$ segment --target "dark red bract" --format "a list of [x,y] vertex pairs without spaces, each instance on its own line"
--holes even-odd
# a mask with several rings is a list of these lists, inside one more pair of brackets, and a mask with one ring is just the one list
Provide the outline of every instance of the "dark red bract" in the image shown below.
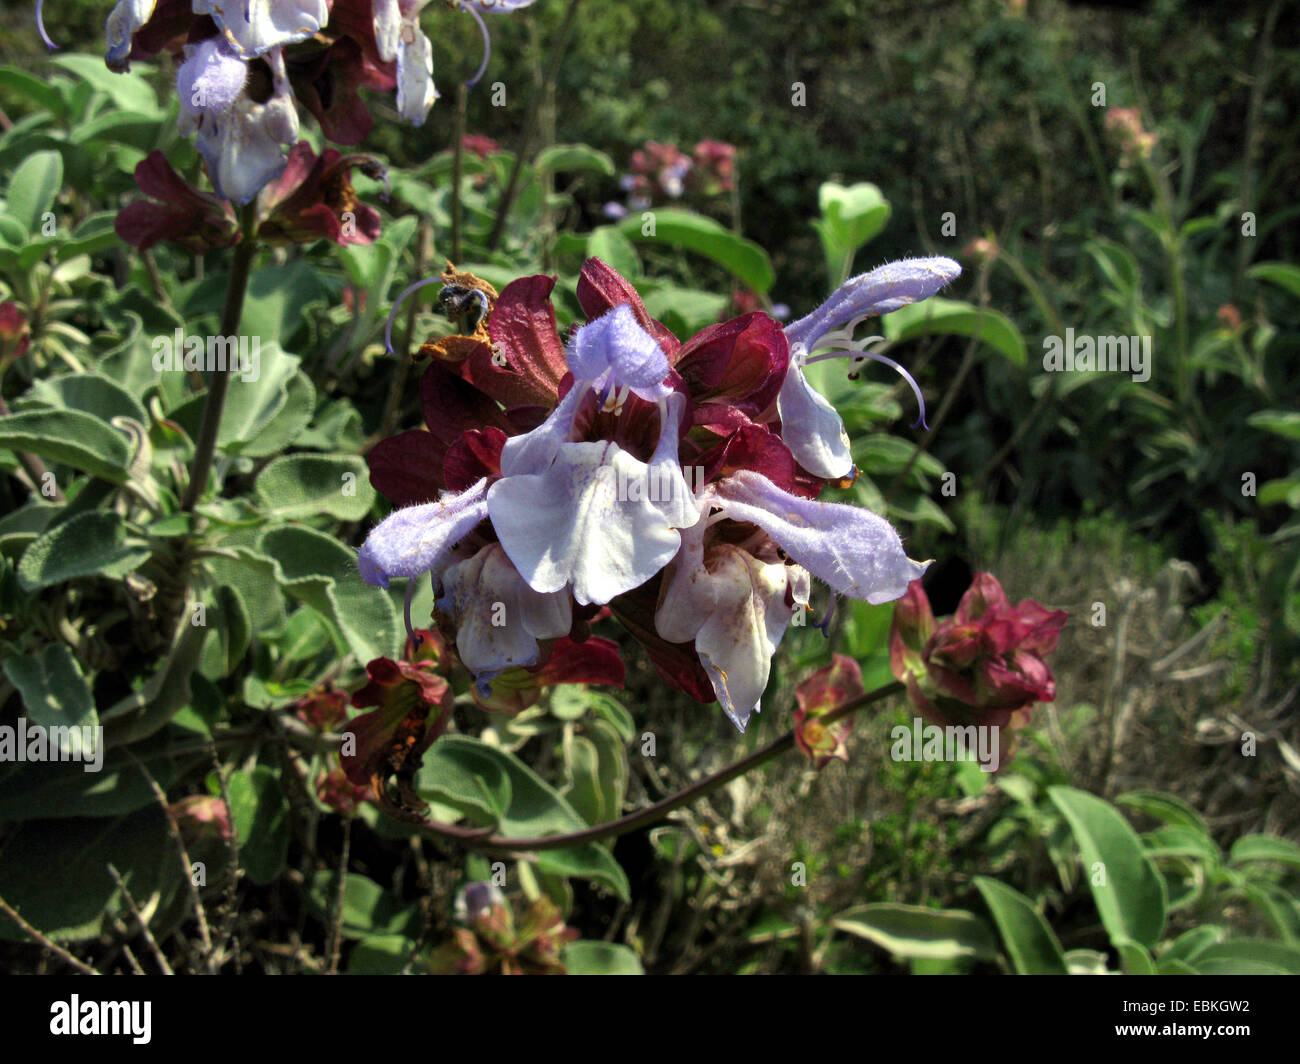
[[923,714],[937,724],[1007,726],[1022,723],[1035,702],[1055,700],[1055,680],[1042,656],[1054,650],[1068,615],[1063,611],[1050,611],[1029,599],[1012,607],[995,576],[978,572],[953,617],[936,623],[921,582],[915,580],[896,605],[890,644],[892,672],[905,683],[912,701]]

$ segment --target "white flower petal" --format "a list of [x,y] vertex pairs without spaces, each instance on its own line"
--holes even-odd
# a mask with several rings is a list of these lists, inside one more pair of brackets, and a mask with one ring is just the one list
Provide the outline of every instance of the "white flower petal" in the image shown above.
[[397,0],[372,0],[374,32],[379,58],[385,62],[392,62],[397,54],[402,16]]
[[681,540],[658,504],[646,498],[620,499],[619,483],[644,482],[648,467],[611,442],[574,443],[563,447],[545,473],[507,477],[494,483],[488,493],[488,507],[494,529],[511,559],[534,591],[555,592],[572,583],[574,596],[580,604],[602,604],[650,579],[674,556]]
[[477,676],[494,675],[509,667],[535,665],[540,655],[539,639],[565,636],[572,626],[570,599],[565,591],[542,595],[528,586],[499,544],[489,544],[471,558],[448,567],[442,575],[443,594],[438,598],[437,608],[451,617],[455,625],[457,652],[468,669]]
[[808,574],[799,567],[780,562],[764,563],[736,545],[723,544],[710,547],[707,570],[695,545],[686,543],[699,537],[684,533],[684,550],[674,561],[656,617],[656,628],[663,638],[679,643],[691,638],[724,712],[743,733],[752,714],[761,708],[761,699],[770,677],[771,659],[793,616],[794,608],[787,604],[787,590],[791,593],[796,607],[807,602]]
[[561,446],[569,441],[574,419],[580,404],[588,390],[584,384],[576,383],[542,424],[522,435],[510,437],[504,444],[501,459],[501,468],[504,475],[512,476],[542,473],[552,464]]
[[258,56],[276,47],[305,40],[312,36],[328,22],[329,6],[326,0],[193,0],[192,9],[196,15],[208,14],[234,41],[246,57]]
[[672,527],[685,528],[695,525],[700,518],[700,510],[693,492],[682,471],[679,459],[679,427],[686,403],[685,397],[673,392],[660,404],[661,422],[660,437],[648,467],[648,477],[653,495],[663,503],[662,512]]
[[847,476],[853,468],[849,439],[842,420],[832,405],[808,383],[796,358],[792,356],[778,398],[778,411],[781,421],[781,436],[801,466],[816,476],[826,479],[835,479]]
[[659,603],[655,616],[655,627],[661,637],[671,643],[691,642],[717,605],[719,588],[703,566],[703,543],[708,524],[702,520],[694,526],[681,531],[681,546],[677,554],[666,567]]
[[402,117],[416,126],[422,125],[437,95],[432,76],[433,68],[432,47],[428,38],[414,21],[408,20],[402,23],[396,55],[397,69],[397,108]]

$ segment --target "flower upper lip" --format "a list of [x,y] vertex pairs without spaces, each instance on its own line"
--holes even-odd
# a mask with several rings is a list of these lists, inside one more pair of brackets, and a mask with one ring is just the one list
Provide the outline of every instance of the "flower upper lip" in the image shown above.
[[[848,476],[853,466],[847,433],[837,412],[806,380],[803,369],[806,360],[824,339],[862,318],[886,313],[929,297],[956,278],[962,272],[958,263],[945,257],[908,259],[880,267],[847,281],[816,310],[784,328],[792,355],[777,404],[782,423],[782,436],[803,467],[826,480]],[[906,378],[911,379],[902,368],[891,362]],[[850,353],[878,357],[864,351],[857,351]]]

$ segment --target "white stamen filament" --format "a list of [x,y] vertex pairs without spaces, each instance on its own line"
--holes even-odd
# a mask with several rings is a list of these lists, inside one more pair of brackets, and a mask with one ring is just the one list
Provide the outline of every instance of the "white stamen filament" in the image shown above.
[[882,335],[872,335],[857,341],[853,337],[853,333],[865,316],[850,321],[843,329],[829,331],[818,340],[813,349],[816,353],[808,355],[801,352],[800,365],[807,365],[830,358],[846,357],[852,358],[857,366],[868,359],[888,365],[899,373],[909,385],[919,404],[920,418],[912,427],[920,425],[928,429],[925,401],[919,385],[909,372],[898,362],[872,349],[878,345],[888,346],[889,341]]

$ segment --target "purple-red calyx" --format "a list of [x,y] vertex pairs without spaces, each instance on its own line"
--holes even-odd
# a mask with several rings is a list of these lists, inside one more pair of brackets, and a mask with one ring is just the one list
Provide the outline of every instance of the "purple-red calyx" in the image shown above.
[[0,372],[27,352],[31,341],[31,331],[29,321],[16,302],[9,300],[0,304]]
[[[352,706],[372,710],[345,723],[339,757],[345,778],[356,787],[367,788],[374,801],[389,814],[400,819],[421,819],[425,804],[414,791],[414,778],[423,754],[446,727],[453,699],[452,688],[440,672],[447,652],[441,637],[434,631],[418,631],[407,643],[403,658],[396,660],[381,656],[366,665],[368,683],[352,695]],[[395,777],[395,787],[390,790],[388,778]]]
[[189,185],[174,169],[161,151],[154,150],[134,168],[136,183],[147,198],[132,202],[119,211],[114,224],[117,234],[127,243],[143,251],[162,241],[175,243],[199,253],[215,248],[231,246],[240,239],[238,223],[233,207],[229,202],[211,194],[202,192]]
[[[326,239],[343,246],[372,243],[379,235],[382,220],[376,210],[358,200],[349,175],[354,168],[379,179],[383,168],[370,156],[358,154],[346,155],[328,147],[318,156],[306,141],[300,141],[291,149],[284,169],[262,189],[257,202],[257,239],[269,245],[286,245]],[[197,189],[184,180],[157,149],[135,167],[136,183],[146,197],[121,208],[115,221],[116,232],[126,243],[143,250],[165,241],[199,252],[232,245],[243,239],[232,202]]]
[[1055,700],[1055,680],[1043,657],[1055,649],[1068,615],[1063,611],[1051,611],[1029,599],[1012,606],[993,574],[977,573],[953,617],[936,622],[920,580],[913,583],[895,607],[890,646],[892,672],[905,685],[913,705],[929,721],[940,726],[988,726],[1014,730],[1024,725],[1035,703]]
[[833,759],[848,761],[846,741],[852,730],[852,719],[844,719],[827,724],[823,718],[832,711],[864,694],[861,669],[853,659],[838,653],[833,655],[832,662],[802,682],[796,689],[797,708],[794,715],[795,742],[799,749],[812,760],[817,769],[823,768]]
[[381,220],[376,210],[358,200],[350,178],[350,171],[356,167],[374,178],[382,177],[382,166],[372,157],[358,154],[346,155],[328,147],[318,156],[307,142],[301,140],[291,149],[284,172],[264,188],[259,200],[259,210],[263,216],[258,229],[259,240],[272,244],[292,244],[327,239],[339,245],[370,244],[379,236]]

